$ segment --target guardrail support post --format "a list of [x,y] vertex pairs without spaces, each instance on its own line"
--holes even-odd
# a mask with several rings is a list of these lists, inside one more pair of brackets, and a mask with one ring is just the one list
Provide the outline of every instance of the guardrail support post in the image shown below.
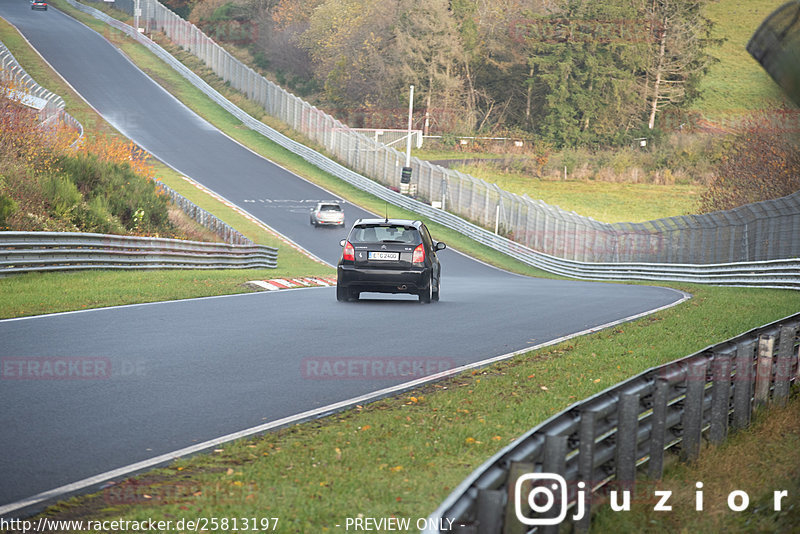
[[[542,468],[545,473],[554,473],[563,475],[565,471],[565,459],[567,451],[567,436],[563,435],[546,434],[545,440],[543,464]],[[543,525],[541,529],[543,534],[558,534],[559,530],[559,525]],[[554,506],[544,515],[551,518],[556,515],[561,507]],[[561,505],[566,507],[566,502]]]
[[798,346],[794,353],[794,359],[796,363],[797,374],[796,375],[796,381],[800,382],[800,346]]
[[[507,499],[506,510],[503,525],[503,534],[523,534],[528,531],[527,526],[518,521],[515,510],[515,500],[517,497],[514,493],[517,480],[520,476],[534,472],[535,466],[532,462],[513,462],[510,464],[507,485]],[[529,515],[531,511],[527,504],[527,499],[521,499],[523,511],[523,515]],[[528,483],[523,485],[525,494],[529,493],[531,486],[530,480]]]
[[649,458],[648,467],[648,474],[652,479],[661,480],[663,473],[664,449],[666,434],[667,406],[669,389],[670,387],[668,381],[663,379],[657,379],[655,383],[651,429]]
[[699,455],[702,430],[703,405],[705,390],[705,381],[707,366],[707,362],[702,359],[689,363],[687,371],[686,384],[686,393],[684,403],[684,411],[682,419],[683,433],[681,447],[681,458],[685,461],[695,461]]
[[770,388],[772,380],[772,372],[774,352],[775,338],[774,334],[766,334],[759,337],[758,356],[756,374],[754,400],[756,407],[762,406],[766,404],[769,398]]
[[709,438],[712,443],[718,444],[723,442],[726,438],[728,433],[729,411],[730,403],[731,367],[732,367],[730,354],[717,353],[714,358],[713,363],[712,413],[711,416],[711,426],[709,434]]
[[622,393],[619,398],[617,431],[616,432],[616,448],[615,475],[619,488],[623,490],[632,490],[635,483],[636,473],[636,455],[638,431],[639,394]]
[[503,509],[505,494],[502,490],[488,490],[484,489],[478,491],[477,504],[477,525],[479,534],[500,534],[502,527]]
[[750,424],[752,409],[752,396],[754,376],[754,361],[755,341],[749,340],[738,344],[735,363],[736,367],[736,372],[734,381],[734,405],[733,428],[738,429],[746,428]]
[[591,519],[592,490],[594,485],[594,452],[595,446],[597,413],[591,410],[586,410],[581,413],[579,436],[578,479],[585,483],[585,513],[579,520],[574,523],[574,531],[580,533],[585,533],[589,531]]
[[794,342],[797,331],[797,324],[790,326],[783,326],[780,331],[779,347],[778,350],[775,376],[774,397],[774,401],[781,406],[785,405],[787,398],[789,394],[793,355],[794,351]]

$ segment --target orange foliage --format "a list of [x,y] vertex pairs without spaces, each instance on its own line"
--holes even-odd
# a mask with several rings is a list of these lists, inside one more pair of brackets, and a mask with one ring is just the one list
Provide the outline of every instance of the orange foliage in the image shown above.
[[36,173],[40,174],[58,171],[57,160],[62,155],[80,152],[94,155],[104,162],[123,164],[127,163],[136,174],[147,179],[154,178],[154,169],[146,152],[129,140],[122,140],[116,137],[86,137],[76,144],[76,133],[55,116],[43,117],[33,109],[22,104],[19,100],[21,93],[16,92],[15,84],[10,81],[0,81],[0,156],[9,160],[17,160]]
[[322,3],[321,0],[280,0],[277,5],[272,8],[272,18],[277,28],[282,29],[290,26],[295,23],[301,22],[304,23],[308,21],[313,11],[318,5]]
[[763,119],[759,120],[754,119],[747,124],[741,133],[736,136],[733,146],[723,158],[716,170],[715,179],[701,198],[701,211],[706,212],[731,209],[746,204],[782,197],[800,190],[800,141],[796,133]]
[[55,117],[43,117],[33,109],[19,102],[20,93],[15,93],[12,83],[7,82],[0,84],[0,122],[0,155],[6,160],[19,161],[37,173],[53,171],[57,156],[64,152],[75,140],[75,133],[65,126]]
[[154,170],[153,166],[149,161],[149,156],[145,151],[129,140],[125,141],[115,137],[95,137],[84,142],[80,150],[85,153],[97,156],[101,161],[113,163],[123,164],[127,163],[136,174],[149,180],[154,177]]

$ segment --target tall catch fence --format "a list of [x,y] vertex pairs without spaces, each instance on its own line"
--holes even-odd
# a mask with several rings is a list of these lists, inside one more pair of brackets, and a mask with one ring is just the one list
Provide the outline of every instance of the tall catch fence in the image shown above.
[[[484,228],[499,228],[501,235],[537,251],[566,260],[603,263],[624,262],[711,264],[757,261],[800,257],[800,192],[787,197],[722,212],[666,218],[642,223],[604,223],[522,196],[502,190],[494,184],[412,157],[413,180],[418,199],[429,204],[441,202],[442,208]],[[198,29],[155,0],[140,0],[140,26],[147,32],[164,32],[170,40],[199,58],[218,76],[264,108],[266,113],[277,118],[323,147],[341,163],[385,186],[398,189],[405,160],[403,153],[345,125],[336,119],[271,82],[237,59]],[[136,0],[117,0],[116,7],[134,15]]]

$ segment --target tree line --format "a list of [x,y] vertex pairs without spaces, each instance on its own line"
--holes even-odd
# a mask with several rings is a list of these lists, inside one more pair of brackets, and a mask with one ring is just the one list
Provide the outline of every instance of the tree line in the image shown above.
[[710,21],[702,15],[707,0],[425,0],[191,0],[172,0],[172,7],[217,39],[246,46],[259,66],[274,73],[282,83],[304,96],[313,96],[318,103],[353,126],[403,127],[409,85],[416,85],[417,126],[431,133],[505,133],[538,138],[557,146],[614,145],[681,122],[681,114],[698,94],[698,83],[713,59],[706,50],[712,42]]

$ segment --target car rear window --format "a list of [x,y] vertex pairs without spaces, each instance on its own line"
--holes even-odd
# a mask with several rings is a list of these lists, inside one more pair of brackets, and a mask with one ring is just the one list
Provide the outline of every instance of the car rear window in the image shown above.
[[376,243],[378,242],[418,244],[422,242],[419,232],[415,228],[398,225],[367,225],[354,227],[348,240],[352,243]]
[[320,211],[341,211],[341,207],[338,205],[329,204],[327,205],[323,205],[320,207]]

